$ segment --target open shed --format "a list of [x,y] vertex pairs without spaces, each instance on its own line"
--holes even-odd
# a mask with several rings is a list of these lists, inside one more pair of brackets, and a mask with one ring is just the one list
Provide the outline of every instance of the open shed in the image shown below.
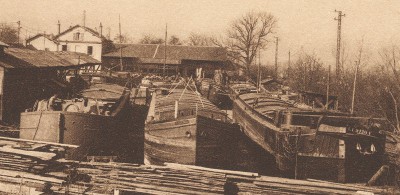
[[33,106],[36,100],[50,97],[59,88],[59,84],[63,79],[64,71],[72,69],[78,69],[84,66],[92,66],[100,64],[100,62],[85,54],[72,52],[56,52],[32,50],[21,48],[8,48],[8,45],[0,42],[0,120],[5,123],[12,124],[18,124],[20,113]]

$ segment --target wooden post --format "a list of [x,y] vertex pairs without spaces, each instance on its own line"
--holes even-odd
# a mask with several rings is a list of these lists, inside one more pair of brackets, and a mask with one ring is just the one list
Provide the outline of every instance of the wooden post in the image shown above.
[[370,186],[374,186],[378,184],[378,180],[381,178],[388,172],[389,168],[387,165],[383,165],[372,177],[368,182],[367,185]]
[[346,181],[346,170],[345,161],[346,151],[345,153],[346,148],[345,141],[341,139],[338,140],[339,144],[339,152],[338,150],[339,155],[339,159],[340,161],[338,167],[338,181],[342,183],[345,183]]
[[359,67],[359,63],[356,61],[355,60],[356,66],[356,68],[354,76],[353,87],[352,97],[351,106],[351,114],[355,113],[354,112],[355,98],[356,88],[357,76]]
[[179,104],[179,102],[177,99],[175,102],[175,112],[174,117],[177,118],[178,118],[178,112],[179,106],[178,108]]
[[298,179],[298,143],[300,136],[301,132],[298,128],[296,131],[297,136],[296,137],[296,147],[295,162],[295,179]]

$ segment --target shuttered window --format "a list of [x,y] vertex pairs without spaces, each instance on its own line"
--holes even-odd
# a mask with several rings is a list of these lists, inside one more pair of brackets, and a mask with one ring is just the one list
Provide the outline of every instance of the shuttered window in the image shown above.
[[93,46],[88,46],[87,49],[87,53],[88,55],[92,55],[93,53]]

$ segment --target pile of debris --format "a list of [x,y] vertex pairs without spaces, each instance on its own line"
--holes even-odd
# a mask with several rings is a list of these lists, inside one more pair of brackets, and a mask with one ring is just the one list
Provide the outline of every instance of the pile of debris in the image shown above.
[[71,161],[63,159],[63,152],[75,146],[61,144],[37,143],[7,138],[0,138],[0,192],[20,194],[37,194],[46,193],[80,194],[89,193],[103,194],[134,193],[157,194],[274,194],[353,194],[357,192],[382,193],[388,193],[386,189],[353,184],[342,184],[313,180],[298,180],[261,176],[256,173],[213,169],[195,166],[175,164],[168,163],[163,166],[144,165],[110,162],[83,162]]

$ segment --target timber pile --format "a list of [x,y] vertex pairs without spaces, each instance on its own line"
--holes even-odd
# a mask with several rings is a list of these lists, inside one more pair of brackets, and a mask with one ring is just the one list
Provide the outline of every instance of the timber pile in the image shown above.
[[43,192],[47,194],[56,193],[81,194],[86,193],[111,194],[115,191],[124,192],[151,194],[352,194],[358,192],[386,193],[384,189],[352,184],[342,184],[313,180],[296,180],[263,176],[254,173],[213,169],[195,166],[167,163],[163,166],[143,165],[124,163],[79,162],[66,160],[62,158],[63,151],[71,146],[59,145],[53,145],[46,143],[34,143],[0,139],[0,192],[26,194],[39,194]]

